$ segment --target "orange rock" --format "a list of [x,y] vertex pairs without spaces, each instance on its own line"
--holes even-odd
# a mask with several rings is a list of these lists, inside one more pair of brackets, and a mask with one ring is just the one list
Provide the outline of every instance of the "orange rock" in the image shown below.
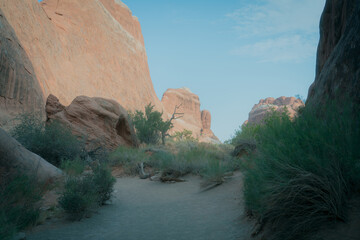
[[286,107],[290,117],[292,118],[296,115],[299,108],[300,107],[304,106],[304,105],[303,101],[294,97],[285,97],[283,96],[276,99],[272,98],[261,99],[258,104],[254,105],[254,106],[249,114],[249,119],[243,124],[256,124],[261,123],[268,113],[272,109],[276,111],[283,111],[285,107]]
[[40,3],[36,0],[0,0],[0,7],[4,16],[12,27],[17,37],[14,41],[21,45],[29,57],[42,92],[46,98],[50,93],[58,96],[61,102],[67,105],[77,96],[84,95],[91,97],[102,97],[116,100],[127,109],[139,109],[151,102],[161,109],[161,104],[155,93],[149,72],[148,63],[139,21],[134,17],[129,9],[120,0],[45,0]]
[[179,89],[169,89],[164,93],[161,101],[164,107],[166,117],[170,118],[174,111],[175,106],[181,106],[178,111],[180,113],[184,113],[183,117],[173,121],[174,127],[170,132],[171,133],[178,131],[182,131],[185,129],[192,131],[193,137],[197,138],[202,142],[207,142],[218,143],[220,142],[210,129],[211,125],[211,117],[210,112],[206,110],[202,113],[200,110],[200,101],[198,96],[190,91],[188,88],[181,88]]
[[115,101],[101,98],[91,98],[84,96],[76,97],[70,105],[65,108],[54,95],[50,95],[47,101],[46,109],[47,113],[48,121],[57,120],[70,127],[70,128],[74,134],[80,137],[85,137],[88,149],[92,150],[98,147],[104,147],[112,150],[116,148],[120,145],[136,146],[137,144],[133,129],[129,125],[127,111]]

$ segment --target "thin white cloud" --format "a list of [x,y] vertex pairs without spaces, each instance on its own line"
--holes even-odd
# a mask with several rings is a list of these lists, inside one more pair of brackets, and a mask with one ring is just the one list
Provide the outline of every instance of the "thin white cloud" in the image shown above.
[[316,40],[318,37],[318,26],[321,13],[326,0],[263,0],[259,1],[255,1],[226,15],[235,23],[234,29],[239,38],[240,43],[248,40],[254,43],[240,46],[232,51],[232,54],[253,56],[259,61],[271,62],[287,61],[291,60],[298,61],[314,55],[316,47]]
[[236,55],[253,58],[260,62],[272,62],[295,61],[300,61],[309,57],[313,56],[316,50],[316,41],[310,41],[306,40],[299,35],[294,35],[294,36],[275,38],[267,39],[263,41],[259,41],[252,44],[244,45],[237,48],[231,51],[231,54]]

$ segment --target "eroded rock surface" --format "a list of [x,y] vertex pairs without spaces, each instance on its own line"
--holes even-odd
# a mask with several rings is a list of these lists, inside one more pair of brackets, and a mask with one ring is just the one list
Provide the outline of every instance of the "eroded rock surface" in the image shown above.
[[161,101],[164,107],[165,113],[169,119],[174,112],[175,106],[181,106],[176,112],[184,113],[183,117],[173,121],[174,127],[171,131],[173,133],[177,131],[183,131],[184,129],[192,131],[194,137],[200,139],[198,140],[202,142],[206,142],[219,143],[218,139],[211,130],[211,116],[210,112],[206,110],[202,111],[200,109],[200,103],[199,96],[193,93],[187,88],[182,88],[178,89],[169,89],[164,93]]
[[48,121],[57,120],[70,127],[70,128],[74,134],[80,137],[85,137],[88,149],[91,150],[102,147],[112,150],[116,148],[120,145],[135,146],[137,145],[136,138],[133,130],[128,120],[128,115],[126,110],[119,104],[115,101],[101,98],[92,98],[84,96],[76,97],[70,105],[65,108],[54,95],[49,95],[46,106]]
[[0,10],[0,126],[5,126],[11,118],[13,118],[16,114],[28,111],[32,112],[37,111],[43,108],[43,96],[34,71],[33,66],[25,51],[19,41],[13,29],[4,16],[1,8]]
[[360,5],[358,0],[327,0],[321,19],[320,26],[320,38],[317,55],[316,77],[314,82],[310,87],[307,100],[307,104],[322,106],[320,105],[329,99],[337,99],[341,101],[345,99],[349,99],[359,106],[360,102]]
[[[14,46],[19,44],[28,56],[33,67],[36,78],[45,97],[52,94],[58,97],[63,104],[68,105],[76,97],[82,95],[93,97],[101,97],[115,100],[127,109],[139,109],[151,102],[161,109],[160,102],[155,93],[150,76],[144,44],[139,21],[134,17],[129,9],[119,0],[45,0],[40,3],[36,0],[0,0],[0,7],[3,13],[3,18],[7,20],[18,38],[13,40]],[[7,35],[9,31],[7,30],[1,33]],[[23,69],[24,76],[28,73]],[[33,68],[27,67],[30,72]],[[21,63],[22,61],[14,60]]]
[[286,108],[288,112],[290,117],[292,118],[296,115],[299,108],[304,106],[304,105],[303,101],[297,98],[293,97],[285,97],[283,96],[276,99],[270,97],[265,99],[261,99],[258,104],[254,105],[252,109],[249,114],[249,118],[246,123],[253,124],[258,124],[262,122],[267,115],[271,110],[278,111],[282,111]]

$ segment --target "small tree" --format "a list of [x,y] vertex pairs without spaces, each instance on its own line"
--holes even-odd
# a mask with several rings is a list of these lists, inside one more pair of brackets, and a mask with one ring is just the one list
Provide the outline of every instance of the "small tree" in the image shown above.
[[164,121],[162,118],[162,113],[158,111],[154,110],[154,106],[150,102],[145,108],[145,113],[141,111],[136,110],[134,114],[130,114],[133,123],[136,130],[136,134],[139,140],[144,143],[149,144],[157,144],[161,138],[164,144],[164,139],[168,130],[172,128],[171,120]]

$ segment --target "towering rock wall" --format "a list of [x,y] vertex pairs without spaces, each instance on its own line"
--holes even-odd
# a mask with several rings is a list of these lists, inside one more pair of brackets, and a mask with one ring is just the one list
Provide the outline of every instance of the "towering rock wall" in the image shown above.
[[151,81],[143,39],[139,22],[132,14],[130,10],[119,0],[45,0],[40,3],[36,0],[0,0],[0,7],[4,16],[13,28],[19,43],[23,48],[31,61],[36,76],[42,92],[45,98],[50,94],[58,96],[61,102],[67,105],[77,96],[82,95],[108,98],[116,100],[127,109],[138,109],[151,102],[161,109],[159,98],[157,98]]
[[1,9],[0,10],[0,126],[6,125],[13,115],[26,111],[30,111],[32,112],[41,109],[43,101],[43,96],[34,71],[33,66],[17,37],[14,31],[6,19]]
[[360,104],[360,4],[358,0],[327,0],[321,19],[320,26],[320,38],[317,55],[316,77],[314,82],[310,87],[306,104],[316,104],[321,107],[323,102],[329,99],[336,99],[341,100],[349,98],[356,104]]

